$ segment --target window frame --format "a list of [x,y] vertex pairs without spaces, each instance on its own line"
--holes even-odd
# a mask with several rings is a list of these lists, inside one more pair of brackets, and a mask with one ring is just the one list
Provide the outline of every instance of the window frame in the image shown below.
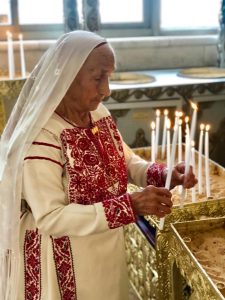
[[15,36],[22,32],[23,35],[23,39],[25,40],[38,39],[57,39],[64,31],[64,24],[57,23],[47,24],[19,24],[19,21],[18,0],[11,0],[10,2],[11,24],[8,24],[0,25],[0,39],[6,39],[6,33],[7,31],[11,31]]
[[[190,36],[203,35],[218,34],[218,28],[201,29],[181,30],[182,29],[174,30],[166,30],[160,28],[160,16],[161,0],[143,0],[144,18],[144,23],[109,23],[99,24],[99,30],[97,30],[97,33],[108,38],[132,37],[149,36],[147,37],[160,36],[183,36],[192,35]],[[23,25],[18,23],[18,0],[11,0],[10,3],[11,17],[12,25],[0,25],[0,40],[6,40],[6,31],[8,30],[13,32],[13,35],[18,35],[16,34],[22,33],[25,40],[35,39],[57,39],[60,35],[64,33],[64,24],[29,24]]]

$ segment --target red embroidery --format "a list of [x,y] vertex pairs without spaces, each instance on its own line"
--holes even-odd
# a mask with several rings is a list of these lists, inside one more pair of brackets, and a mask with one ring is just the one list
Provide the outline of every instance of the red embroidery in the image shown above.
[[163,171],[165,170],[166,166],[167,165],[163,164],[154,163],[148,168],[147,173],[147,185],[153,185],[157,187],[163,187],[165,186],[165,182],[162,175],[163,175]]
[[135,222],[135,218],[131,205],[129,193],[121,196],[114,199],[104,200],[102,204],[104,208],[106,217],[108,222],[109,228],[113,229],[130,223]]
[[25,300],[37,300],[41,298],[41,259],[40,261],[41,253],[41,235],[39,235],[37,231],[33,230],[27,230],[25,235],[24,248],[24,256],[25,278]]
[[41,142],[37,142],[35,140],[32,144],[36,145],[45,146],[51,147],[61,150],[61,147],[58,146],[53,144]]
[[57,164],[61,166],[62,167],[64,166],[59,162],[50,158],[46,157],[36,156],[27,156],[29,157],[25,157],[24,160],[30,160],[34,159],[39,160],[47,160]]
[[66,159],[66,165],[69,176],[69,183],[68,190],[70,203],[91,204],[116,197],[125,193],[127,188],[127,171],[123,151],[122,141],[114,123],[111,117],[107,117],[98,121],[93,125],[98,127],[98,133],[94,135],[90,128],[79,128],[75,127],[70,129],[66,129],[62,132],[61,137],[64,151],[64,155]]
[[57,276],[59,288],[62,300],[76,300],[77,298],[76,289],[76,285],[74,271],[72,254],[69,237],[65,236],[64,237],[56,238],[51,237],[52,241],[54,257]]

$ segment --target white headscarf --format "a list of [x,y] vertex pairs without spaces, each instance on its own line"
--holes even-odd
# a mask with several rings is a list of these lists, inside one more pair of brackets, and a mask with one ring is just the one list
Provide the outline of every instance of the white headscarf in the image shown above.
[[0,300],[15,300],[17,297],[18,277],[19,255],[19,225],[21,200],[22,170],[23,160],[28,149],[35,138],[57,107],[83,64],[92,50],[98,45],[107,41],[93,33],[82,31],[75,31],[63,35],[45,54],[35,68],[26,82],[15,105],[1,138],[0,147]]

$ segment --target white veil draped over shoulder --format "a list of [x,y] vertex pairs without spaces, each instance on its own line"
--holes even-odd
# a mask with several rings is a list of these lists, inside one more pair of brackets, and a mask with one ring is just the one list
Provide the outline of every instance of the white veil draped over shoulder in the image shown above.
[[101,43],[106,42],[105,39],[93,33],[85,31],[75,31],[63,35],[43,56],[25,83],[23,88],[11,114],[0,141],[0,300],[17,300],[19,256],[19,225],[21,200],[22,174],[23,160],[28,149],[37,135],[56,109],[78,72],[92,50]]

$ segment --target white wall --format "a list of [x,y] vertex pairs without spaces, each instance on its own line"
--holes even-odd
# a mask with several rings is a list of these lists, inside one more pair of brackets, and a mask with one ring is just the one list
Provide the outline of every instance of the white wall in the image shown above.
[[[117,70],[136,70],[161,69],[204,66],[217,66],[217,48],[218,36],[193,36],[181,37],[150,37],[128,38],[114,38],[108,39],[115,51],[117,59]],[[48,41],[25,41],[25,55],[27,70],[31,71],[41,56],[54,41]],[[6,42],[0,42],[0,70],[7,71],[8,66],[7,57],[7,46]],[[16,67],[19,73],[20,68],[19,55],[19,48],[17,43],[15,43],[15,53]]]

